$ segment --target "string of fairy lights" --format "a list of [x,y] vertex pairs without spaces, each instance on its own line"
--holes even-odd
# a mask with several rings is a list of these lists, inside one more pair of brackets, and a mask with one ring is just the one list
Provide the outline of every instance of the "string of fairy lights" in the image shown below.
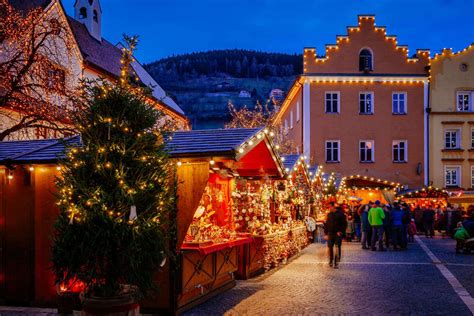
[[407,46],[403,45],[398,45],[397,38],[394,36],[387,36],[385,27],[375,27],[375,17],[373,16],[362,15],[358,17],[358,26],[351,26],[347,27],[348,35],[337,36],[336,40],[337,44],[330,44],[326,45],[326,55],[320,57],[316,55],[316,48],[304,48],[304,72],[308,72],[308,63],[311,57],[316,63],[324,63],[329,60],[333,51],[339,50],[341,45],[349,43],[351,34],[359,32],[362,29],[363,23],[369,22],[373,25],[376,32],[381,34],[387,42],[391,42],[394,46],[396,51],[402,51],[405,55],[408,63],[417,63],[421,58],[429,60],[431,51],[419,49],[416,52],[416,57],[409,57],[409,51]]

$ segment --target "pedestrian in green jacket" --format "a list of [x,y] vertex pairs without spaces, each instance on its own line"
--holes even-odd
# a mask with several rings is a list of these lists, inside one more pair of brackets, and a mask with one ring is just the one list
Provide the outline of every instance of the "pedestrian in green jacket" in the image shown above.
[[465,240],[469,239],[470,237],[469,233],[468,232],[464,227],[462,224],[462,222],[458,222],[457,224],[457,228],[454,235],[454,239],[456,240],[456,253],[459,253],[460,251],[464,246]]
[[377,239],[379,244],[379,251],[385,251],[383,244],[383,235],[384,231],[383,224],[383,219],[385,218],[385,214],[383,210],[380,205],[381,204],[379,200],[377,200],[374,205],[369,211],[368,218],[369,222],[372,227],[372,234],[371,247],[372,251],[376,251],[376,245]]

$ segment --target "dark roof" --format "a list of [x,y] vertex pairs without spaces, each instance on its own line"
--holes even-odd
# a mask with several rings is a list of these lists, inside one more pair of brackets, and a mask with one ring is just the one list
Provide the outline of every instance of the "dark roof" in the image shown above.
[[286,170],[287,167],[289,171],[291,171],[301,156],[300,154],[292,154],[288,155],[282,155],[282,158],[284,158],[283,164]]
[[171,157],[192,157],[216,155],[235,155],[237,148],[259,132],[262,128],[253,128],[249,129],[239,128],[237,129],[226,129],[204,130],[178,131],[173,133],[167,141],[166,147],[169,151]]
[[52,0],[9,0],[9,3],[16,9],[24,13],[28,12],[28,11],[39,7],[43,8],[43,9],[47,7],[51,1]]
[[69,22],[82,55],[85,61],[109,73],[114,76],[120,76],[121,68],[121,64],[120,62],[122,55],[121,49],[104,39],[100,41],[91,36],[85,25],[71,17],[68,16]]
[[76,135],[65,139],[52,139],[38,140],[16,141],[6,141],[0,142],[0,164],[12,164],[35,163],[53,163],[65,157],[65,148],[66,144],[69,146],[79,146],[81,142],[80,136]]

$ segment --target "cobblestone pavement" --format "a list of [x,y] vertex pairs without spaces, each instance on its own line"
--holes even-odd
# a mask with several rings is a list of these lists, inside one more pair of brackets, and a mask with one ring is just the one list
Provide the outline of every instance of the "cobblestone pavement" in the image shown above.
[[421,236],[419,240],[441,261],[436,264],[418,242],[410,244],[409,250],[403,251],[374,252],[361,249],[359,243],[344,243],[342,261],[338,271],[327,266],[325,254],[325,245],[313,244],[306,248],[299,257],[293,260],[285,266],[250,280],[238,282],[236,287],[187,312],[188,315],[355,315],[473,315],[467,305],[457,294],[448,280],[440,271],[437,265],[441,265],[450,271],[469,294],[466,293],[468,304],[474,303],[474,255],[454,255],[454,241],[448,238],[427,239]]
[[[251,280],[239,281],[236,287],[187,312],[185,316],[198,315],[383,315],[473,315],[474,307],[474,255],[455,255],[454,250],[454,243],[452,239],[438,237],[430,240],[420,236],[417,242],[410,244],[409,249],[405,251],[374,252],[361,249],[359,243],[344,243],[342,261],[338,270],[330,268],[327,264],[325,245],[313,244],[306,248],[301,255],[283,266]],[[56,315],[56,309],[5,307],[0,306],[0,316],[15,316],[20,315],[49,316]]]

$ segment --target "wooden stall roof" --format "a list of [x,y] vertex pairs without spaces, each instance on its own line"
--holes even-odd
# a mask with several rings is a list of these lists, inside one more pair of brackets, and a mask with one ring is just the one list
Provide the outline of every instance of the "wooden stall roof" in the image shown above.
[[319,167],[319,165],[313,165],[315,166],[310,166],[308,169],[309,174],[310,178],[311,181],[315,180],[317,175],[318,175]]
[[402,190],[398,191],[396,195],[397,197],[412,198],[419,198],[423,199],[430,198],[439,199],[448,198],[449,195],[447,191],[443,189],[431,187],[422,187],[424,188]]
[[289,154],[287,155],[283,155],[282,158],[284,158],[283,163],[284,167],[290,171],[293,169],[300,158],[302,156],[299,154]]
[[252,128],[250,129],[242,128],[236,129],[225,129],[203,130],[179,131],[172,133],[169,137],[167,141],[166,147],[172,158],[189,157],[198,157],[223,156],[235,158],[239,147],[263,129],[259,128]]
[[81,140],[79,134],[71,137],[63,139],[26,140],[24,141],[8,141],[0,142],[0,165],[19,164],[25,164],[32,163],[36,164],[45,163],[54,163],[65,157],[65,146],[80,146]]

